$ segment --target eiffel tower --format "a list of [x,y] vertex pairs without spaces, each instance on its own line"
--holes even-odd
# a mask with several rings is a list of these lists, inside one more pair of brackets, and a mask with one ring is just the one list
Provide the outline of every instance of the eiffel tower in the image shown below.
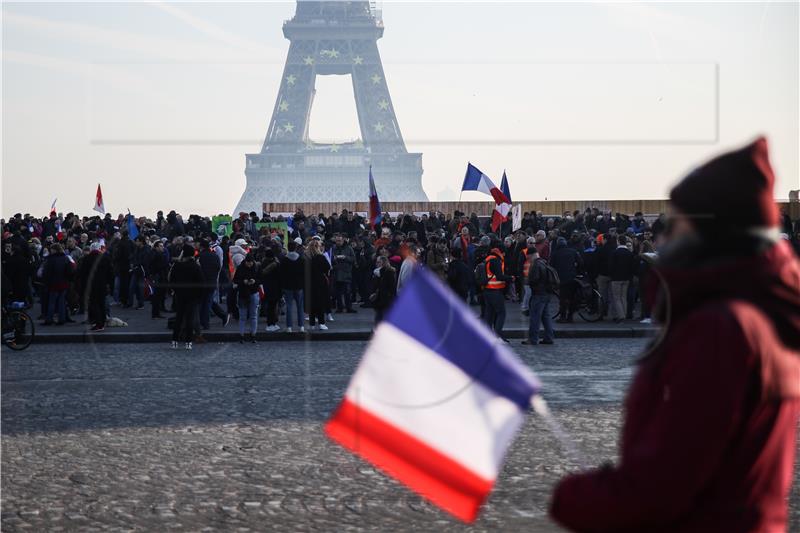
[[[421,185],[422,167],[421,154],[407,152],[394,111],[377,45],[384,31],[381,13],[368,1],[324,1],[298,0],[294,17],[283,24],[283,32],[290,45],[281,83],[261,153],[246,155],[246,188],[234,213],[255,211],[260,214],[263,202],[351,202],[368,200],[368,169],[371,164],[381,201],[428,201]],[[314,98],[316,76],[351,74],[361,136],[358,140],[339,143],[317,143],[308,137],[309,119]]]

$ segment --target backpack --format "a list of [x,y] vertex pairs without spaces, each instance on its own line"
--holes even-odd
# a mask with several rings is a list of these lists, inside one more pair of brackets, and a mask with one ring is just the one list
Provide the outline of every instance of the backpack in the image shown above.
[[557,293],[560,288],[560,279],[558,274],[556,270],[548,263],[544,260],[541,260],[544,266],[545,282],[544,282],[546,290],[553,293]]
[[475,281],[479,288],[483,288],[487,285],[489,281],[489,277],[487,271],[487,263],[488,257],[483,261],[479,262],[476,266],[474,272]]

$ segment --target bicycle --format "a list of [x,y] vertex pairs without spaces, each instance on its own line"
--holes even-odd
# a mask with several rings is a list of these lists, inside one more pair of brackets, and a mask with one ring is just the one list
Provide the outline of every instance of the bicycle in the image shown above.
[[4,345],[13,350],[20,351],[29,347],[33,340],[35,333],[35,328],[33,319],[23,310],[25,306],[24,302],[13,302],[2,307],[2,341]]
[[[579,299],[576,307],[578,315],[586,322],[596,322],[602,319],[604,304],[604,299],[592,282],[585,277],[580,275],[575,278],[574,282],[579,285],[575,292],[575,296]],[[558,308],[553,316],[554,319],[560,315]]]

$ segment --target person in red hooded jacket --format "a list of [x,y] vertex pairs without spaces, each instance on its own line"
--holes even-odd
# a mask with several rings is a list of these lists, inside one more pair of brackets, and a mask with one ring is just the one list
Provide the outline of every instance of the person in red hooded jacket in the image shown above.
[[625,403],[625,419],[621,438],[619,464],[568,476],[555,487],[550,514],[560,524],[575,531],[681,531],[768,532],[785,531],[800,409],[800,265],[787,243],[778,237],[779,214],[773,199],[774,177],[768,160],[766,139],[761,138],[743,149],[722,155],[693,171],[670,192],[674,210],[668,242],[664,245],[654,278],[662,278],[653,315],[664,324],[663,334],[641,359]]

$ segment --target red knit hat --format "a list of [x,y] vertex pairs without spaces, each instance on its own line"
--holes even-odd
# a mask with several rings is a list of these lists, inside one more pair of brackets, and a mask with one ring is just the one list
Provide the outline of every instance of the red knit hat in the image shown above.
[[746,147],[716,157],[693,171],[672,189],[670,196],[671,203],[684,214],[694,217],[693,221],[702,226],[724,228],[772,227],[779,224],[780,216],[773,194],[774,174],[769,162],[767,140],[762,136]]

